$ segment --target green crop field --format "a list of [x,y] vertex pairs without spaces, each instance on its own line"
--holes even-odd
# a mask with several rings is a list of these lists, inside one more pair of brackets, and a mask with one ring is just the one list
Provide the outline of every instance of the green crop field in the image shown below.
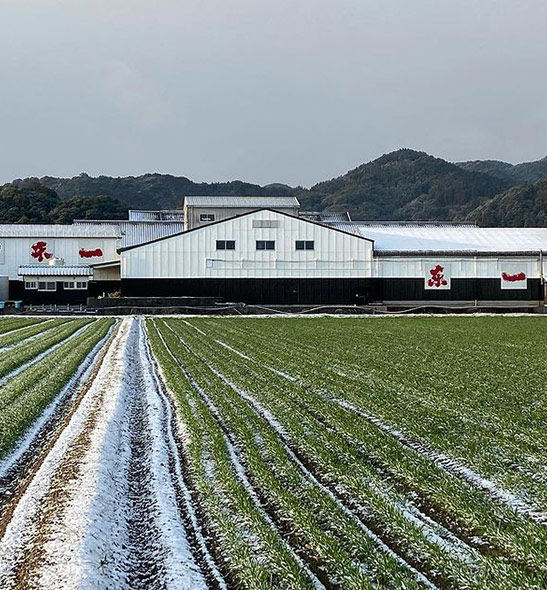
[[218,564],[230,586],[241,588],[440,588],[515,589],[547,587],[547,348],[545,319],[527,317],[345,318],[200,318],[147,320],[148,335],[166,381],[176,399],[189,485]]

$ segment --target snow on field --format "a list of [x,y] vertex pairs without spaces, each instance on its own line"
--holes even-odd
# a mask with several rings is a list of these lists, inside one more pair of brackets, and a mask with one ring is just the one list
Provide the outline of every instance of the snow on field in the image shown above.
[[117,590],[163,588],[177,590],[207,588],[206,579],[191,548],[177,502],[178,482],[172,466],[178,459],[174,457],[166,399],[159,389],[140,320],[124,319],[91,387],[17,503],[0,544],[0,589],[5,590],[33,586],[42,590],[96,588]]

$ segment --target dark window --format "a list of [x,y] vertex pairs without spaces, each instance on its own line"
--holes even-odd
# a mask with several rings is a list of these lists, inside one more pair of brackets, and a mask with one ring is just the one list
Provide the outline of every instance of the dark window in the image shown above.
[[259,250],[275,250],[275,241],[271,241],[257,240],[256,243],[256,249]]
[[41,291],[56,291],[57,286],[55,281],[39,281],[38,284],[38,290]]
[[212,222],[216,219],[215,218],[214,214],[200,214],[199,218],[200,222]]
[[216,249],[219,250],[235,250],[235,241],[233,240],[217,240],[216,243]]
[[296,250],[314,250],[314,241],[313,241],[296,240],[295,245],[296,243]]

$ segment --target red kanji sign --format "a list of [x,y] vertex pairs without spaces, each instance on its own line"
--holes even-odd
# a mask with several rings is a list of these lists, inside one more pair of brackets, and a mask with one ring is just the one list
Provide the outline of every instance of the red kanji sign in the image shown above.
[[39,241],[31,245],[31,257],[38,260],[38,262],[42,262],[42,261],[51,259],[53,256],[53,254],[47,252],[47,243],[44,241]]
[[433,287],[437,288],[446,287],[448,284],[448,282],[444,275],[444,267],[439,264],[437,264],[434,268],[430,269],[429,272],[431,276],[428,280],[427,283],[429,287]]
[[79,256],[82,258],[86,258],[101,257],[103,256],[103,252],[101,248],[97,248],[92,250],[88,250],[83,248],[80,248],[79,252]]

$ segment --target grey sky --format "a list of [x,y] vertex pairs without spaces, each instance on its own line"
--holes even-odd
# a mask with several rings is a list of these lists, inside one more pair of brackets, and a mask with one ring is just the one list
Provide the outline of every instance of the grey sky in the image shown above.
[[71,176],[83,172],[120,176],[155,171],[187,176],[200,182],[239,179],[265,184],[271,182],[311,185],[399,147],[414,147],[451,160],[493,158],[515,162],[540,158],[547,154],[547,2],[543,0],[5,0],[0,0],[0,183],[24,176]]

